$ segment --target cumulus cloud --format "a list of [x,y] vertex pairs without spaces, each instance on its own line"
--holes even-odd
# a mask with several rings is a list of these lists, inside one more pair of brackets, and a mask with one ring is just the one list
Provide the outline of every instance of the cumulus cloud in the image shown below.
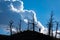
[[[12,11],[19,12],[23,11],[24,5],[23,7],[23,2],[21,1],[12,1],[14,2],[10,4],[11,8]],[[17,4],[19,5],[16,5]]]
[[[45,34],[47,33],[47,28],[44,27],[37,19],[35,11],[32,10],[26,10],[26,9],[25,10],[23,5],[24,4],[23,1],[20,0],[3,0],[4,2],[3,2],[3,6],[0,1],[0,9],[1,9],[0,13],[3,13],[1,14],[2,16],[1,17],[2,17],[2,19],[0,21],[2,20],[8,22],[9,20],[11,20],[11,19],[14,20],[15,24],[18,23],[19,20],[18,19],[20,19],[20,16],[22,21],[24,21],[25,24],[27,24],[29,19],[29,22],[32,22],[33,19],[33,15],[34,15],[34,20],[37,25],[36,25],[38,27],[41,28],[41,33],[44,33]],[[3,20],[3,16],[6,16],[5,19]],[[0,23],[0,24],[4,24],[4,22],[3,23]],[[17,31],[15,29],[12,30]],[[1,12],[1,11],[3,11],[3,12]],[[3,10],[3,9],[5,9]],[[4,12],[6,12],[4,13]],[[3,15],[3,14],[5,14]],[[6,24],[7,25],[7,24]]]

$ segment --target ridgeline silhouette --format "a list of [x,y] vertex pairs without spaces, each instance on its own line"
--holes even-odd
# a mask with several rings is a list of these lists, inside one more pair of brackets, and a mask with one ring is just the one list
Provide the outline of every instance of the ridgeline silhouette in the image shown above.
[[[35,24],[34,18],[34,14],[33,17],[32,23],[31,21],[30,23],[28,19],[28,25],[27,30],[22,32],[21,28],[22,29],[21,27],[23,26],[21,26],[22,22],[21,24],[22,20],[20,19],[19,25],[18,23],[19,27],[17,29],[17,33],[13,34],[12,29],[14,21],[10,20],[9,22],[10,34],[11,35],[0,35],[0,40],[60,40],[58,39],[57,38],[57,34],[60,34],[60,33],[57,32],[58,31],[58,27],[59,23],[57,21],[56,23],[57,27],[56,25],[56,33],[55,37],[53,37],[53,22],[54,24],[53,19],[53,14],[52,13],[54,12],[51,12],[50,21],[49,19],[48,26],[48,35],[47,35],[40,33],[41,29],[42,28],[39,28],[39,32],[36,32],[35,29],[36,26],[34,26],[38,24]],[[32,29],[34,30],[30,30],[31,25],[30,27],[29,25],[31,24],[32,25]]]

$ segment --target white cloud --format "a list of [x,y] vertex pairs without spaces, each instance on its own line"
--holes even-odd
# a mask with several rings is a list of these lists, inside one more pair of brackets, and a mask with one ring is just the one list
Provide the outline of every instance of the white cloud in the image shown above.
[[26,19],[23,20],[27,23],[28,23],[28,20]]
[[[16,6],[15,7],[13,3],[10,4],[11,8],[12,11],[17,12],[22,12],[24,8],[23,3],[22,1],[19,1],[20,4],[17,9]],[[15,0],[15,1],[16,1],[17,0]]]

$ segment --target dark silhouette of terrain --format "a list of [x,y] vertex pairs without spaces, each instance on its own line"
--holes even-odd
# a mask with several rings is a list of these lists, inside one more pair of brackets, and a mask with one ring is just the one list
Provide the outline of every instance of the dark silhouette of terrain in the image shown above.
[[33,31],[26,31],[22,32],[19,33],[15,34],[14,34],[11,36],[0,35],[0,40],[60,40],[55,38],[54,38],[47,35],[44,35],[44,34]]

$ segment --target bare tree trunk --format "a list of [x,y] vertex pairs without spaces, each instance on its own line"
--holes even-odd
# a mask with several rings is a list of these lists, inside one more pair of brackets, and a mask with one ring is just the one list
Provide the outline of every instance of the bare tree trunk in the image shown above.
[[48,25],[48,34],[49,36],[53,36],[53,10],[51,13],[50,19]]
[[35,24],[34,17],[34,13],[33,16],[33,24],[32,22],[33,26],[33,31],[35,31]]
[[8,23],[10,23],[10,35],[12,35],[12,27],[13,21],[12,20]]
[[28,21],[28,25],[27,30],[29,30],[29,18]]
[[28,28],[27,28],[29,31],[29,24],[31,24],[32,24],[33,28],[32,26],[33,30],[34,32],[35,30],[35,26],[34,17],[34,13],[32,17],[33,17],[33,18],[31,23],[30,23],[28,19]]
[[59,23],[57,21],[56,23],[57,27],[56,25],[56,30],[55,39],[57,36],[57,32]]
[[19,26],[19,30],[21,33],[21,18],[20,21]]

